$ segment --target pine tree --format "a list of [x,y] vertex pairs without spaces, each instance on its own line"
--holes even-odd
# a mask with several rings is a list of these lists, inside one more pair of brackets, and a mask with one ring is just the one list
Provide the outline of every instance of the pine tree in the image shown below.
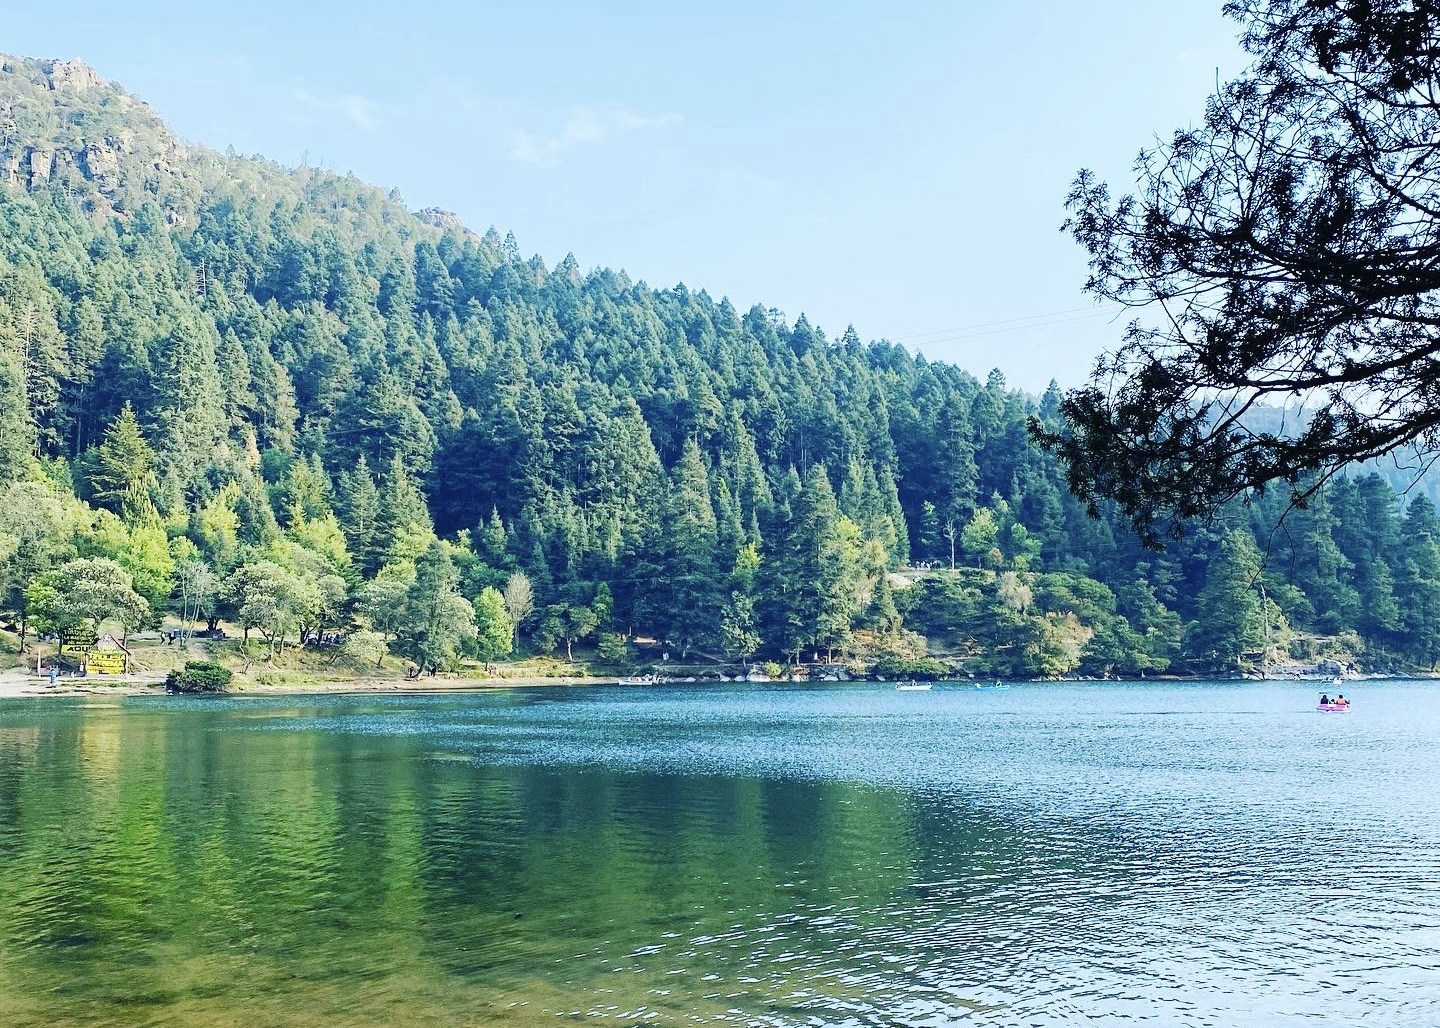
[[665,638],[679,647],[683,656],[691,647],[707,643],[715,637],[719,619],[720,598],[716,575],[717,525],[704,464],[696,441],[688,438],[673,473],[665,524],[667,547],[663,570],[656,584],[664,597],[657,614]]
[[220,382],[214,324],[204,324],[186,317],[156,345],[155,420],[159,445],[158,472],[167,494],[175,498],[171,505],[197,487],[200,476],[226,432],[223,389]]
[[1246,653],[1258,653],[1264,644],[1262,616],[1258,588],[1260,573],[1260,556],[1248,533],[1231,528],[1221,539],[1216,558],[1209,564],[1205,584],[1197,603],[1197,620],[1186,629],[1185,647],[1191,658],[1200,665],[1215,668],[1237,668]]
[[380,489],[378,504],[376,543],[387,562],[417,558],[435,536],[425,499],[401,457],[397,454],[392,459]]
[[1440,665],[1440,521],[1431,502],[1425,496],[1416,496],[1407,507],[1400,531],[1404,556],[1396,585],[1397,596],[1401,605],[1406,649],[1411,656],[1433,670]]
[[156,461],[155,453],[143,437],[133,408],[128,401],[107,430],[104,441],[98,449],[90,481],[93,497],[102,506],[128,519],[143,518],[151,508],[148,491]]
[[22,372],[14,355],[0,345],[0,485],[22,479],[30,465],[36,444],[36,436],[26,403]]
[[478,534],[476,547],[478,555],[490,568],[503,570],[512,564],[508,550],[508,534],[497,507],[492,506],[490,516]]
[[385,548],[382,542],[380,522],[380,494],[363,453],[353,469],[340,475],[339,511],[349,550],[362,574],[372,576],[384,561]]
[[12,612],[18,625],[18,652],[24,652],[29,625],[30,607],[25,590],[33,582],[53,567],[65,544],[63,514],[60,502],[48,489],[36,482],[14,482],[0,488],[0,609]]

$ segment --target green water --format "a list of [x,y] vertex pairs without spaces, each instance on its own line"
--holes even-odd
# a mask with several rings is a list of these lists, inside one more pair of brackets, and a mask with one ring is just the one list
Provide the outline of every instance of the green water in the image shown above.
[[0,1025],[527,1025],[574,1019],[610,1024],[876,1024],[1289,1023],[1379,1018],[1391,1026],[1440,1020],[1440,820],[1432,797],[1440,706],[1424,685],[1372,687],[1344,717],[1315,714],[1308,690],[1211,687],[1037,687],[984,695],[959,689],[900,694],[877,687],[533,690],[468,696],[263,700],[18,701],[0,706]]

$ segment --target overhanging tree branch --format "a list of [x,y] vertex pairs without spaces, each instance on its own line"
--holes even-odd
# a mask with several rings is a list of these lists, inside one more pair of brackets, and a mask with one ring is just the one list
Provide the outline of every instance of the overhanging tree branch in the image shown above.
[[[1224,10],[1243,25],[1242,42],[1254,60],[1246,73],[1216,90],[1202,124],[1139,156],[1137,193],[1112,202],[1107,186],[1081,171],[1067,199],[1066,230],[1090,253],[1088,291],[1101,300],[1165,310],[1161,328],[1132,324],[1117,351],[1098,362],[1090,384],[1068,394],[1061,406],[1067,427],[1054,431],[1032,423],[1032,433],[1063,459],[1072,488],[1092,505],[1113,499],[1152,546],[1228,500],[1280,485],[1300,504],[1331,475],[1351,463],[1412,446],[1421,461],[1440,450],[1440,109],[1440,5],[1428,0],[1232,0]],[[1282,430],[1261,423],[1262,405],[1287,412]]]

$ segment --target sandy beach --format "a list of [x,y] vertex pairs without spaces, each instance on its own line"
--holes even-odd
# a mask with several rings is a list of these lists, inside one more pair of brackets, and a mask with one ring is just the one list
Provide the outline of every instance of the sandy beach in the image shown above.
[[23,668],[12,668],[0,672],[0,699],[73,695],[144,695],[162,691],[163,675],[149,674],[78,678],[60,677],[52,688],[47,677],[41,677]]

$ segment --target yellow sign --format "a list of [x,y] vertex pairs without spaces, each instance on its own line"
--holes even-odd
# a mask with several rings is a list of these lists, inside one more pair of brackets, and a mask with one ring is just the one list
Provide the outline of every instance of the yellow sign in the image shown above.
[[68,628],[60,631],[58,651],[62,654],[70,653],[78,655],[82,654],[95,643],[94,635],[86,628]]
[[86,658],[86,668],[89,673],[98,674],[123,674],[125,670],[125,661],[126,655],[123,651],[110,649],[102,650],[90,650]]

